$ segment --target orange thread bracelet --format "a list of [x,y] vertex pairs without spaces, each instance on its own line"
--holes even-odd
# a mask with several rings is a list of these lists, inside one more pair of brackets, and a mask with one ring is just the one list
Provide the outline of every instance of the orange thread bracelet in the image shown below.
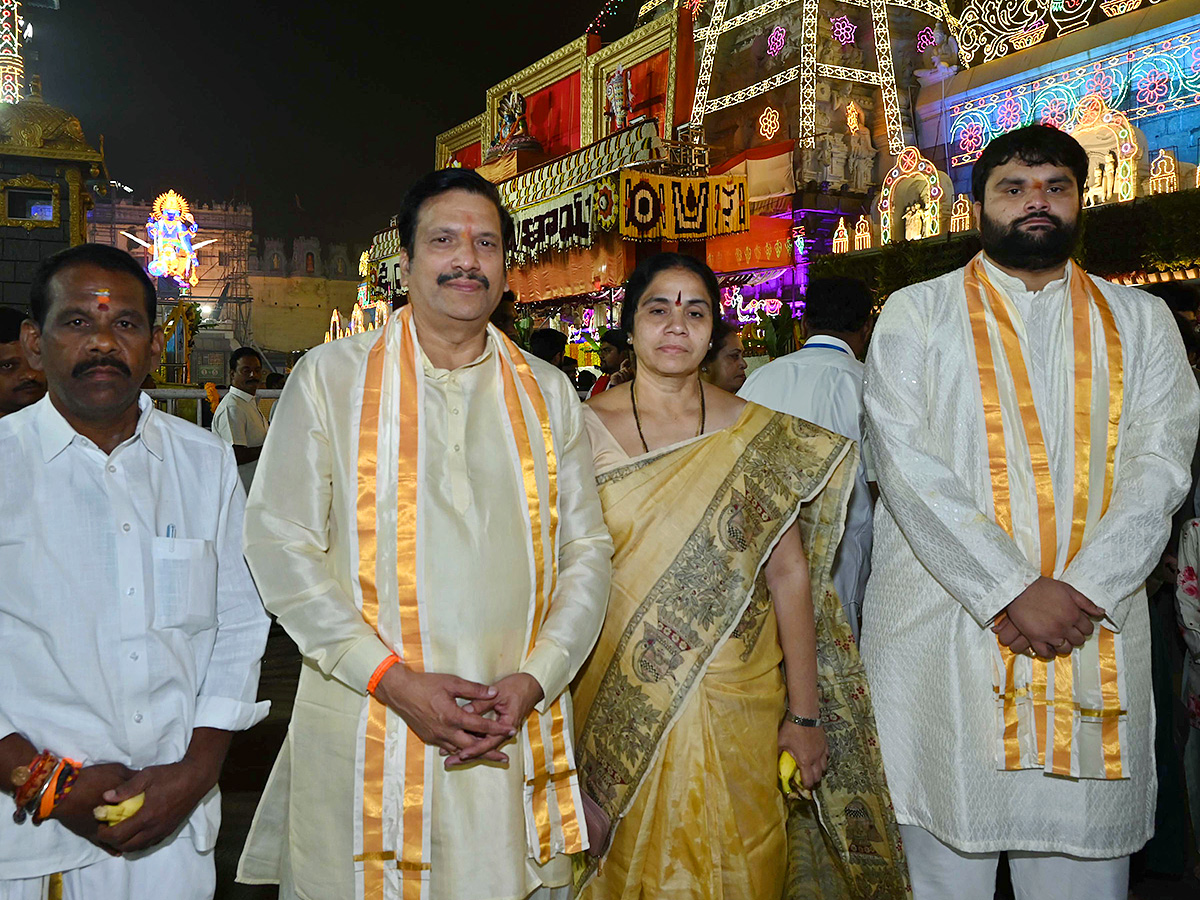
[[402,660],[395,654],[391,654],[381,662],[374,672],[369,681],[367,687],[367,693],[374,694],[379,682],[387,671]]

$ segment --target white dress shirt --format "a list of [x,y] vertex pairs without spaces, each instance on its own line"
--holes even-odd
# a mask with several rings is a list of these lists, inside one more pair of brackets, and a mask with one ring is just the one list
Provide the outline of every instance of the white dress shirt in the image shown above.
[[[874,555],[863,611],[862,655],[870,682],[885,767],[898,822],[924,828],[965,853],[1022,850],[1095,858],[1124,856],[1141,847],[1153,832],[1155,801],[1149,622],[1144,583],[1168,539],[1170,519],[1191,484],[1190,466],[1200,403],[1177,328],[1164,302],[1143,292],[1093,279],[1109,304],[1121,339],[1124,395],[1111,504],[1061,577],[1106,611],[1121,634],[1128,718],[1126,757],[1131,778],[1111,781],[1049,777],[1040,769],[1001,772],[995,765],[997,714],[992,682],[993,618],[1039,576],[1013,539],[988,516],[992,491],[978,371],[961,270],[893,293],[876,324],[868,357],[865,403],[881,498],[876,510]],[[1074,396],[1070,296],[1067,276],[1035,293],[985,261],[989,279],[1010,298],[1024,325],[1026,361],[1060,512],[1074,495]],[[1060,529],[1071,528],[1071,515],[1058,513]]]
[[[265,441],[269,423],[258,406],[254,395],[231,386],[214,411],[212,431],[231,444],[254,448],[261,447]],[[258,461],[254,460],[238,467],[245,491],[249,492]]]
[[[231,448],[199,427],[158,411],[143,392],[135,434],[107,455],[68,424],[47,397],[0,421],[0,465],[5,485],[0,501],[0,738],[18,732],[35,745],[86,763],[118,762],[135,770],[182,759],[196,727],[243,730],[265,717],[269,703],[255,703],[260,661],[269,624],[241,552],[244,499]],[[13,823],[11,809],[0,811],[0,880],[35,877],[107,859],[106,852],[50,819],[38,827]],[[215,787],[182,826],[200,852],[213,848],[220,820],[220,797]]]
[[864,367],[845,342],[835,337],[821,334],[813,337],[800,349],[754,370],[738,392],[740,397],[780,412],[806,420],[860,443],[860,462],[848,507],[845,529],[835,557],[832,579],[856,639],[859,635],[859,617],[870,567],[873,507],[868,486],[874,479],[863,424],[863,391]]

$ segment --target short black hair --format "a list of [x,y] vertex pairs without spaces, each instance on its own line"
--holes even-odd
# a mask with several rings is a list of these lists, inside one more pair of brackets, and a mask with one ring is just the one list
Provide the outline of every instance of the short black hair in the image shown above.
[[0,344],[12,343],[20,339],[21,326],[26,317],[13,307],[0,307]]
[[872,295],[864,282],[854,278],[841,276],[811,279],[807,286],[802,320],[810,330],[842,332],[854,332],[864,327],[869,320],[873,305]]
[[252,356],[258,359],[261,364],[265,365],[265,361],[262,355],[256,350],[247,346],[236,348],[231,354],[229,360],[230,371],[236,369],[239,360],[245,357]]
[[608,344],[627,353],[629,349],[629,340],[627,332],[621,328],[612,328],[605,331],[601,334],[599,344]]
[[720,292],[718,280],[713,272],[706,264],[691,256],[672,252],[663,252],[647,258],[638,265],[625,283],[621,317],[621,328],[627,335],[632,334],[636,310],[651,282],[662,272],[679,269],[695,274],[703,283],[711,304],[711,311],[714,318],[720,316]]
[[540,328],[531,332],[529,340],[529,350],[535,356],[548,362],[552,361],[556,355],[565,352],[568,342],[568,336],[553,328]]
[[92,243],[85,243],[59,251],[43,260],[34,274],[30,288],[30,316],[40,328],[44,327],[51,302],[48,289],[49,282],[60,271],[75,265],[93,265],[106,271],[125,273],[137,279],[143,288],[149,324],[153,327],[157,318],[157,297],[155,285],[140,264],[125,251],[107,245]]
[[450,191],[459,190],[483,196],[496,205],[500,220],[502,247],[506,261],[515,246],[515,229],[512,217],[504,205],[496,186],[471,169],[459,168],[446,168],[429,173],[416,181],[404,196],[397,218],[397,226],[400,244],[411,260],[414,252],[416,227],[421,209],[427,201]]
[[269,390],[276,389],[282,389],[286,381],[286,377],[283,373],[277,372],[269,372],[265,378],[264,387]]
[[1072,171],[1081,198],[1087,180],[1089,165],[1087,153],[1075,138],[1055,127],[1041,124],[1032,124],[1005,133],[992,140],[984,149],[973,167],[971,177],[972,195],[977,202],[983,204],[987,180],[994,169],[1016,159],[1029,166],[1047,165],[1064,166]]

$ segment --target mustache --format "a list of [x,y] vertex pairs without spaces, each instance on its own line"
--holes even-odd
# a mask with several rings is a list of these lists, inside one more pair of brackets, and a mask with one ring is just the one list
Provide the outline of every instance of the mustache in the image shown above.
[[93,369],[106,367],[115,369],[127,377],[131,376],[131,372],[127,365],[115,357],[100,357],[86,360],[76,365],[72,370],[71,376],[77,378]]
[[1014,229],[1019,225],[1034,219],[1048,219],[1056,228],[1064,228],[1065,224],[1061,218],[1049,212],[1035,212],[1013,221],[1011,228]]
[[452,274],[446,273],[440,274],[437,278],[437,284],[441,286],[453,280],[464,279],[473,280],[479,282],[485,289],[490,287],[490,281],[486,276],[481,273],[474,273],[459,272]]

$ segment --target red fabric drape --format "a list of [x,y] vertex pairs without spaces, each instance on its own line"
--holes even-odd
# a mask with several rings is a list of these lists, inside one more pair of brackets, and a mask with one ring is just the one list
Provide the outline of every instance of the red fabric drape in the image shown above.
[[548,157],[556,157],[580,149],[581,143],[581,94],[581,73],[576,71],[554,83],[527,96],[527,120],[530,131],[539,141]]
[[642,115],[646,115],[657,120],[660,128],[660,137],[671,138],[671,120],[673,112],[666,109],[666,103],[669,69],[669,52],[664,50],[629,67],[629,71],[634,101],[630,115],[631,119]]
[[482,161],[482,151],[481,142],[477,141],[476,142],[458,150],[452,155],[464,168],[475,169],[479,167]]

